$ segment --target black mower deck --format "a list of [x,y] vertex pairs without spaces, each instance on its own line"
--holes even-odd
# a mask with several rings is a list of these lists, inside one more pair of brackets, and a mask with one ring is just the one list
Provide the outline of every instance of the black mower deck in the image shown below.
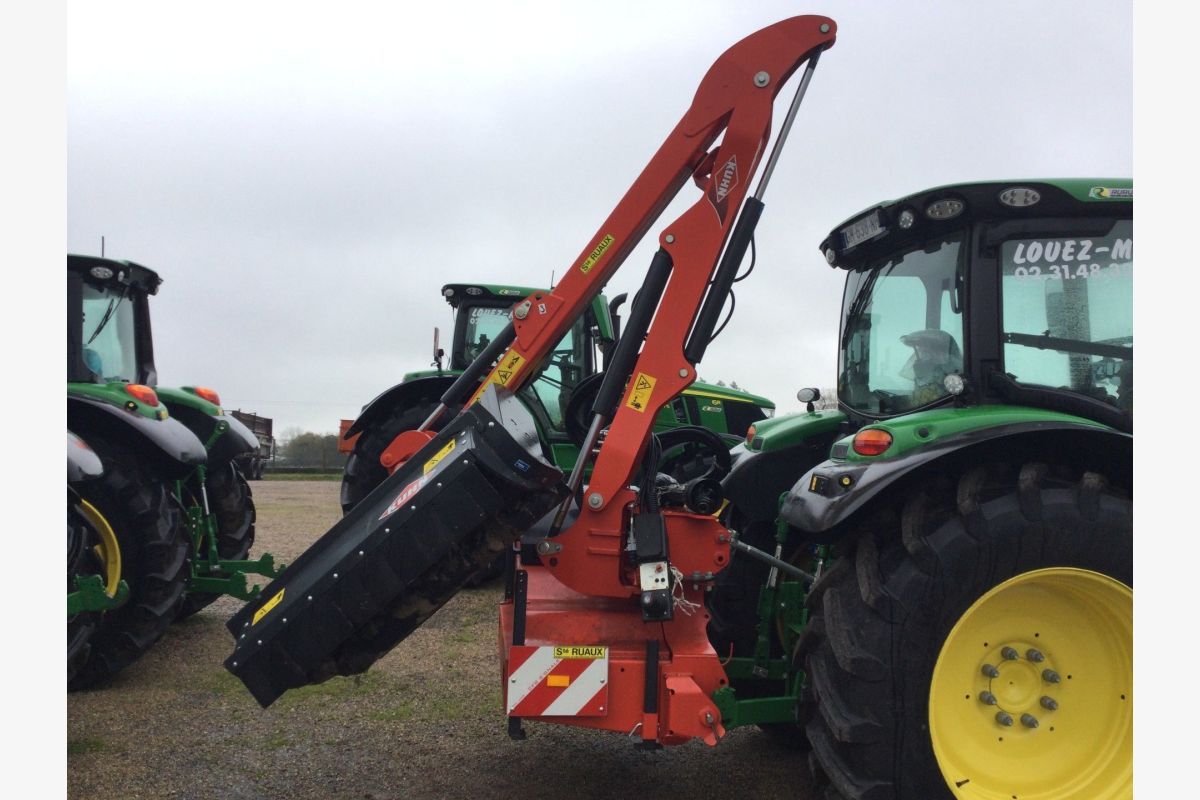
[[362,672],[416,629],[524,531],[557,504],[565,494],[561,472],[542,458],[536,430],[529,412],[507,391],[492,388],[309,548],[226,624],[237,643],[225,666],[243,682],[264,708],[288,689]]

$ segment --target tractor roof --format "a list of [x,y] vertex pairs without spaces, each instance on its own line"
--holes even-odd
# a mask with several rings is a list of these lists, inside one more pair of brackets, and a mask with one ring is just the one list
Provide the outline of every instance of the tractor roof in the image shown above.
[[543,289],[518,286],[477,283],[453,283],[442,286],[442,294],[450,305],[456,309],[465,300],[469,298],[507,300],[512,303],[537,291],[547,291]]
[[[1068,178],[995,181],[952,184],[928,189],[870,207],[839,224],[820,244],[820,249],[833,266],[852,269],[909,243],[922,241],[938,231],[960,228],[967,222],[991,219],[1027,219],[1032,218],[1131,215],[1134,183],[1128,178]],[[906,229],[899,224],[904,211],[911,211],[911,221]]]
[[101,257],[67,254],[67,270],[81,273],[91,281],[101,283],[124,284],[150,295],[155,295],[162,280],[155,271],[131,261],[108,259]]

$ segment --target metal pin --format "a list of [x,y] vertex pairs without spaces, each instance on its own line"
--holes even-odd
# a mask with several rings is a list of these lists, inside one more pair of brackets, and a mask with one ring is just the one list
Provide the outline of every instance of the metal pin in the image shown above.
[[1013,726],[1013,719],[1011,715],[1003,711],[999,711],[995,716],[996,721],[1000,724],[1006,726]]
[[1006,646],[1002,649],[1001,654],[1004,659],[1009,660],[1015,660],[1019,659],[1019,653],[1014,648]]
[[1058,673],[1050,669],[1045,669],[1042,673],[1043,680],[1049,683],[1057,684],[1062,680]]
[[1026,656],[1031,662],[1040,663],[1044,661],[1044,655],[1036,649],[1031,648],[1027,651]]
[[989,705],[997,705],[997,698],[989,691],[982,691],[979,695],[979,700],[983,703]]
[[1027,712],[1020,717],[1021,721],[1024,726],[1032,729],[1037,728],[1039,724],[1037,718]]
[[1042,696],[1040,699],[1040,704],[1048,710],[1054,711],[1058,709],[1058,703],[1054,698],[1047,696]]
[[989,663],[982,666],[982,673],[987,677],[994,679],[999,677],[999,672],[997,668]]

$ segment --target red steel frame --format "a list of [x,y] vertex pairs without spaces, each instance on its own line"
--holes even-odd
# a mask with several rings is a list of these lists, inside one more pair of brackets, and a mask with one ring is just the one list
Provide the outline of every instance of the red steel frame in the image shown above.
[[[638,496],[629,487],[659,411],[696,378],[695,367],[684,357],[684,344],[770,136],[774,100],[783,85],[806,60],[835,43],[836,23],[823,16],[799,16],[771,25],[734,44],[710,68],[681,120],[554,289],[529,296],[523,320],[514,315],[515,341],[482,384],[497,383],[515,392],[537,373],[536,367],[617,269],[689,178],[702,189],[702,197],[659,235],[659,245],[670,254],[674,268],[632,375],[648,377],[653,386],[648,395],[643,387],[636,404],[629,402],[638,380],[630,380],[594,466],[587,495],[599,494],[599,503],[585,504],[576,522],[555,539],[562,551],[528,568],[527,645],[603,645],[610,648],[610,708],[604,717],[549,717],[541,720],[638,734],[645,740],[677,745],[697,736],[714,745],[724,732],[712,694],[729,680],[705,633],[704,586],[684,582],[683,597],[699,606],[690,616],[677,609],[672,622],[642,622],[637,575],[622,561],[622,538]],[[663,512],[673,565],[685,575],[719,571],[729,560],[728,532],[716,518],[667,509]],[[643,711],[646,640],[659,640],[659,676],[657,714]],[[513,601],[505,601],[500,610],[501,675],[506,675],[513,622]],[[430,434],[407,432],[394,442],[382,460],[394,463],[424,443]]]

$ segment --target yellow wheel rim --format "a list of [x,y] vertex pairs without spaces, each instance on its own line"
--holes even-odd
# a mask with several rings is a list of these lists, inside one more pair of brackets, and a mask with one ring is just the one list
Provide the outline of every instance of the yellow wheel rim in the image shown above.
[[105,592],[111,598],[116,596],[121,578],[122,565],[119,545],[114,530],[100,511],[85,500],[79,498],[80,507],[84,516],[97,532],[101,540],[95,547],[95,552],[104,565],[105,577]]
[[931,680],[928,718],[934,752],[943,775],[956,797],[973,800],[1114,800],[1132,797],[1132,589],[1105,575],[1080,569],[1054,568],[1030,571],[1007,580],[980,597],[958,620],[942,647]]

